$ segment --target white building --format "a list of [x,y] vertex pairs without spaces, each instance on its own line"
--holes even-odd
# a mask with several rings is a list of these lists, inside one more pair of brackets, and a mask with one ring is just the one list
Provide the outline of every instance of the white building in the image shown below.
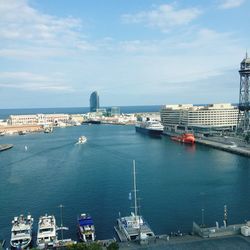
[[178,105],[169,105],[163,106],[160,113],[161,115],[161,121],[164,126],[166,131],[176,131],[180,126],[186,130],[204,130],[213,129],[217,130],[228,129],[233,129],[237,125],[238,113],[238,107],[234,106],[230,104],[226,103],[227,104],[214,104],[203,106],[193,106],[192,104]]
[[61,122],[66,123],[69,121],[69,117],[71,117],[67,114],[34,114],[32,115],[10,115],[8,122],[11,125],[41,125],[50,124],[55,125]]

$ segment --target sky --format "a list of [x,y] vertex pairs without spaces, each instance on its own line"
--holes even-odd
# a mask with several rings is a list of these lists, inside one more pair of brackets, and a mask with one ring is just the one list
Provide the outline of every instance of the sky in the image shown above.
[[159,105],[185,103],[201,104],[206,103],[237,103],[239,98],[239,66],[250,46],[249,18],[250,0],[178,0],[174,1],[162,0],[98,0],[0,0],[0,108],[78,107],[89,107],[89,97],[92,91],[98,91],[100,98],[100,106]]

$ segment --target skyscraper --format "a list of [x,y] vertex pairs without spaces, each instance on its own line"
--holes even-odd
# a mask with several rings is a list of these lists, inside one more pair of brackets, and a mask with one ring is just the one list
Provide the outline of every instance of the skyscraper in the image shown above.
[[99,97],[97,91],[95,91],[91,93],[90,98],[90,112],[96,112],[97,109],[99,109]]

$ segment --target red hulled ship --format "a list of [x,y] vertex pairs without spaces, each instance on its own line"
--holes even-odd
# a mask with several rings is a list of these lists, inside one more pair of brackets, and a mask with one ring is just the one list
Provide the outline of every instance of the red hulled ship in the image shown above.
[[195,142],[195,138],[193,134],[191,133],[184,133],[184,134],[176,136],[172,136],[171,139],[177,141],[185,143],[194,144]]

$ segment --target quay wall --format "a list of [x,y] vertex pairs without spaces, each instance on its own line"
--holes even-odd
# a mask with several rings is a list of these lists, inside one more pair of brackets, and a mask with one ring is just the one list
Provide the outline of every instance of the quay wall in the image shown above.
[[[212,147],[213,148],[236,154],[242,155],[248,157],[250,157],[250,147],[241,147],[226,143],[214,141],[204,138],[196,138],[195,141],[196,143],[201,144]],[[166,132],[164,132],[163,135],[170,136],[176,136],[176,133]]]
[[203,139],[196,139],[196,143],[202,144],[208,146],[218,149],[228,152],[237,154],[245,156],[250,157],[250,149],[240,147],[236,147],[221,143]]
[[6,126],[0,126],[0,132],[11,133],[18,133],[19,131],[34,132],[39,132],[44,130],[43,127],[44,126],[38,125],[15,125],[13,126],[10,125]]

